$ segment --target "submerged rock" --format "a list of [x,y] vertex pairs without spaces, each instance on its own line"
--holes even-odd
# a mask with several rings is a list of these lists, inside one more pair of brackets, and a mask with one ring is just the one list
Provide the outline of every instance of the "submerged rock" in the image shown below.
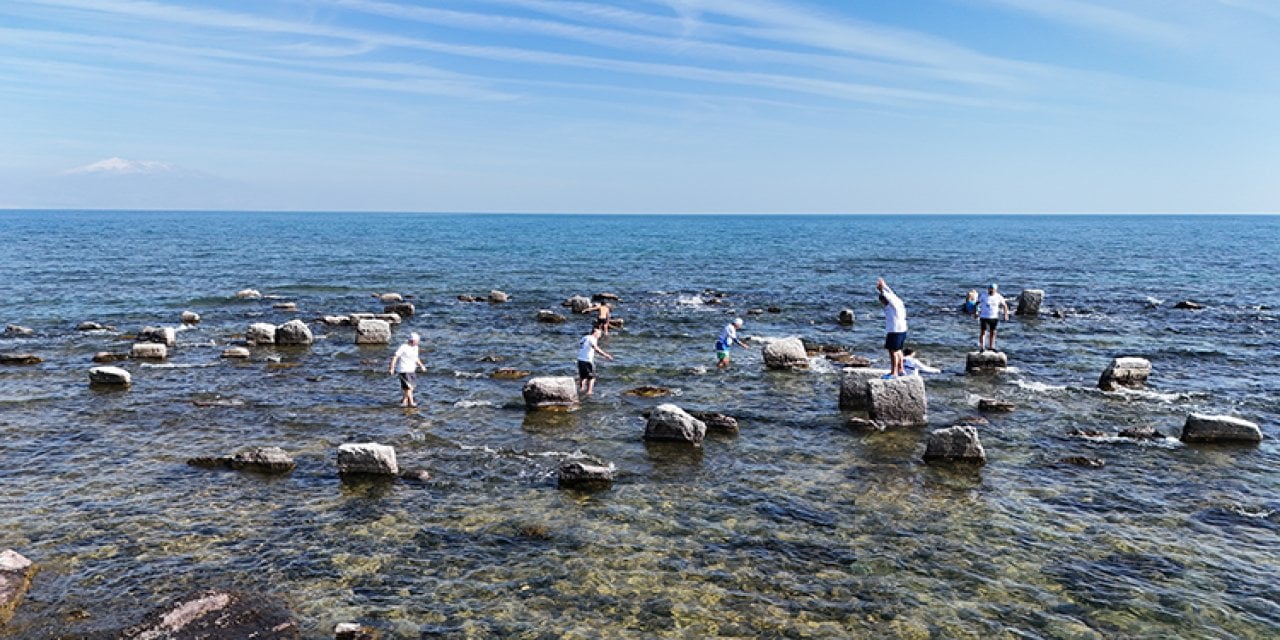
[[42,363],[43,359],[33,354],[27,353],[8,353],[4,354],[0,354],[0,365],[32,365]]
[[180,319],[183,324],[197,324],[201,322],[201,317],[198,313],[188,310],[181,313]]
[[313,343],[314,339],[313,335],[309,327],[301,320],[296,319],[288,322],[277,327],[275,333],[275,343],[278,345],[295,346],[302,345],[309,345]]
[[1101,468],[1105,466],[1105,462],[1103,459],[1084,456],[1069,456],[1058,459],[1058,463],[1084,467],[1089,468]]
[[846,326],[851,326],[855,324],[855,316],[853,310],[847,308],[840,311],[837,316],[837,323]]
[[1118,437],[1127,438],[1138,440],[1152,440],[1163,439],[1167,436],[1150,426],[1140,426],[1122,430],[1118,433]]
[[1106,391],[1116,391],[1119,387],[1136,388],[1145,387],[1152,369],[1151,363],[1147,359],[1136,357],[1120,357],[1114,359],[1101,375],[1098,384],[1099,388]]
[[144,622],[125,630],[119,637],[120,640],[200,640],[240,638],[259,640],[292,640],[300,638],[300,629],[287,608],[274,598],[261,594],[226,591],[205,591],[178,600],[149,614]]
[[34,330],[25,326],[13,324],[7,324],[3,335],[11,337],[18,336],[28,336],[33,334]]
[[93,356],[92,361],[96,363],[107,363],[127,360],[130,354],[106,352],[98,352]]
[[0,552],[0,628],[7,624],[14,614],[18,606],[29,589],[31,582],[37,571],[36,565],[28,559],[10,548]]
[[258,290],[252,289],[244,289],[236,292],[235,297],[241,299],[262,299],[262,294]]
[[282,302],[278,303],[274,303],[272,306],[274,310],[285,311],[290,312],[297,311],[298,308],[296,302]]
[[647,422],[644,436],[645,440],[654,440],[686,442],[696,446],[700,446],[705,437],[707,427],[705,423],[695,418],[676,405],[672,404],[660,404],[651,411]]
[[158,343],[170,347],[175,346],[176,342],[176,333],[175,329],[171,327],[148,326],[137,332],[137,342],[145,342]]
[[162,360],[167,357],[167,348],[164,344],[145,342],[141,342],[132,345],[130,357],[134,359],[149,359]]
[[626,395],[648,398],[671,396],[672,390],[668,388],[657,386],[653,386],[646,385],[622,392]]
[[1037,289],[1024,289],[1018,297],[1017,306],[1015,314],[1021,316],[1035,316],[1039,314],[1043,303],[1045,291]]
[[738,419],[718,412],[686,411],[689,415],[702,422],[706,425],[707,431],[729,434],[737,434],[739,431]]
[[253,323],[248,328],[245,335],[246,341],[251,345],[269,345],[275,343],[276,331],[276,325],[269,323]]
[[510,380],[521,379],[532,374],[530,371],[520,370],[513,368],[508,368],[504,367],[496,370],[491,374],[491,378]]
[[558,487],[564,489],[570,489],[591,491],[611,488],[614,478],[614,468],[610,466],[595,464],[574,460],[562,462],[558,471]]
[[382,320],[370,319],[359,320],[356,326],[355,344],[389,344],[391,339],[391,331],[390,324]]
[[222,351],[221,356],[222,358],[235,359],[247,359],[251,357],[251,353],[247,348],[241,347],[231,347]]
[[412,303],[406,302],[389,303],[384,306],[384,313],[389,314],[394,313],[402,318],[414,316],[416,313],[416,308]]
[[349,622],[337,624],[334,629],[334,640],[380,640],[380,635],[377,630],[355,623]]
[[337,460],[339,474],[344,476],[355,475],[389,476],[394,477],[398,475],[399,468],[394,447],[372,443],[351,443],[343,444],[338,447]]
[[496,304],[505,303],[509,301],[509,295],[502,291],[494,289],[490,291],[487,299],[489,303]]
[[372,297],[377,297],[382,303],[387,304],[397,302],[401,302],[405,299],[402,294],[394,292],[388,292],[379,294],[375,293]]
[[979,411],[986,412],[1011,412],[1015,410],[1015,405],[1011,402],[993,398],[980,398],[978,405]]
[[1175,304],[1173,308],[1187,310],[1200,310],[1204,309],[1204,305],[1200,303],[1190,300],[1184,300]]
[[456,297],[458,301],[466,303],[470,303],[481,302],[481,299],[470,295],[463,294]]
[[77,331],[105,331],[114,330],[114,327],[91,321],[85,321],[78,324],[76,328]]
[[89,371],[90,384],[98,386],[122,386],[126,387],[131,385],[131,374],[126,370],[116,367],[93,367]]
[[923,379],[917,375],[887,379],[872,379],[868,381],[867,410],[871,419],[887,427],[902,427],[927,425],[927,395]]
[[577,384],[573,377],[541,377],[529,379],[523,387],[522,393],[527,409],[566,408],[577,405],[579,400]]
[[1239,418],[1223,415],[1209,415],[1193,413],[1187,417],[1181,437],[1182,442],[1221,442],[1258,443],[1263,440],[1263,435],[1259,426],[1255,423]]
[[558,324],[566,322],[566,317],[553,311],[546,309],[542,309],[537,312],[537,321],[543,323],[554,324]]
[[966,372],[992,373],[1002,371],[1007,368],[1007,357],[1005,353],[994,351],[983,351],[979,352],[968,352],[966,359]]
[[615,294],[607,292],[595,293],[590,299],[594,302],[605,302],[618,303],[622,302],[621,298]]
[[573,313],[577,314],[581,313],[592,306],[592,301],[587,297],[579,295],[575,295],[565,300],[562,304],[562,306],[569,307]]
[[868,408],[869,380],[878,379],[889,373],[889,370],[864,368],[847,368],[842,370],[839,397],[839,409],[847,411],[864,411]]
[[958,425],[943,429],[934,430],[930,433],[926,443],[926,450],[924,454],[924,460],[928,462],[940,461],[969,463],[981,465],[986,463],[986,455],[975,428],[968,425]]
[[279,474],[291,472],[296,466],[294,460],[282,449],[278,447],[259,447],[229,456],[191,458],[186,463],[190,465],[204,467],[227,467],[235,470],[248,471],[267,474]]
[[788,370],[808,368],[809,364],[803,341],[796,337],[770,341],[763,350],[763,358],[766,368],[774,370]]
[[323,324],[331,326],[348,326],[352,324],[352,321],[350,317],[345,315],[325,315],[321,317],[320,322]]

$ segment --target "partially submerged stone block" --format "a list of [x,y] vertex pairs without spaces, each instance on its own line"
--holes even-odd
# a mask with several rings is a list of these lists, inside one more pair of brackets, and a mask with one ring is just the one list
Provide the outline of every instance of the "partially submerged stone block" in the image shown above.
[[798,336],[772,341],[765,345],[762,352],[765,366],[769,369],[776,370],[786,370],[808,368],[809,362],[803,341]]
[[978,436],[977,429],[970,425],[958,425],[952,427],[932,431],[927,439],[924,460],[928,462],[940,461],[969,463],[981,465],[986,463],[986,454]]
[[654,440],[686,442],[699,447],[705,437],[707,427],[705,423],[695,418],[676,405],[672,404],[660,404],[651,411],[647,422],[644,436],[645,440]]
[[148,342],[140,342],[132,345],[130,357],[134,359],[147,359],[162,360],[167,357],[167,348],[164,344]]
[[376,443],[349,443],[338,446],[337,462],[339,474],[344,476],[353,475],[365,475],[394,477],[398,475],[399,469],[395,451],[393,447]]
[[302,320],[295,319],[276,327],[275,336],[275,343],[278,345],[295,346],[312,344],[314,340],[311,330]]
[[122,368],[106,366],[108,367],[94,367],[89,370],[89,376],[91,385],[100,386],[114,386],[127,387],[131,385],[131,374]]
[[869,380],[878,379],[890,372],[885,369],[873,369],[872,368],[846,368],[842,370],[839,397],[839,409],[849,411],[866,411],[868,406]]
[[589,490],[601,490],[610,488],[614,479],[614,468],[610,465],[593,464],[572,459],[561,464],[558,471],[558,487],[564,489]]
[[247,342],[252,345],[271,344],[275,344],[276,330],[276,325],[269,323],[254,323],[249,326],[245,336]]
[[868,382],[868,404],[867,409],[870,419],[887,427],[902,427],[927,425],[927,396],[923,379],[917,375],[888,379],[873,379]]
[[1120,357],[1114,359],[1101,375],[1098,384],[1099,388],[1106,391],[1113,391],[1120,387],[1135,388],[1145,387],[1152,370],[1152,365],[1147,359],[1136,357]]
[[247,359],[251,357],[251,353],[247,348],[241,347],[230,347],[223,350],[221,354],[221,358],[234,359]]
[[5,365],[30,365],[42,363],[43,359],[33,354],[27,353],[6,353],[0,355],[0,364]]
[[1037,289],[1024,289],[1018,297],[1018,301],[1016,311],[1016,315],[1023,316],[1034,316],[1039,315],[1044,298],[1045,291]]
[[527,409],[566,408],[577,405],[579,400],[577,383],[574,378],[565,376],[558,377],[540,377],[529,379],[521,390]]
[[356,336],[355,340],[356,344],[389,344],[391,337],[391,325],[385,321],[376,319],[360,319],[356,326]]
[[412,303],[406,302],[397,302],[384,305],[384,314],[395,314],[403,318],[415,315],[416,309]]
[[268,474],[279,474],[291,472],[296,466],[294,460],[280,447],[259,447],[229,456],[191,458],[186,462],[190,465],[204,467],[227,467],[235,470],[246,471]]
[[0,553],[0,627],[4,626],[12,617],[21,601],[29,589],[31,581],[36,573],[37,567],[33,562],[11,549],[7,549]]
[[966,359],[966,372],[972,373],[976,372],[981,373],[993,373],[1002,371],[1006,369],[1008,360],[1006,354],[1002,352],[992,351],[983,351],[979,352],[968,352]]
[[1194,413],[1187,417],[1181,438],[1182,442],[1215,442],[1258,443],[1262,441],[1263,435],[1259,426],[1255,423],[1235,417],[1222,415],[1209,415]]
[[159,343],[171,347],[176,345],[176,332],[173,327],[148,326],[139,331],[137,335],[137,341],[144,342]]

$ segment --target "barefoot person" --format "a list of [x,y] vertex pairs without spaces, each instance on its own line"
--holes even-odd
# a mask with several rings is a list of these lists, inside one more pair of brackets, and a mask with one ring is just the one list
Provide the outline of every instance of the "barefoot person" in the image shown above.
[[909,347],[903,349],[903,369],[906,376],[918,376],[922,373],[927,373],[934,374],[941,373],[941,370],[927,365],[922,362],[915,357],[915,350]]
[[879,299],[884,307],[886,334],[884,346],[890,357],[890,373],[884,377],[890,378],[904,376],[902,350],[905,344],[908,328],[905,309],[903,302],[886,283],[883,278],[878,278],[876,285]]
[[608,335],[609,331],[609,324],[612,308],[608,302],[599,302],[584,309],[582,313],[586,314],[595,311],[597,314],[593,327],[601,329],[602,335]]
[[1005,298],[998,291],[998,285],[992,282],[986,292],[979,297],[980,336],[979,345],[980,351],[985,350],[995,351],[995,343],[997,328],[1001,315],[1006,322],[1009,317],[1009,308]]
[[737,332],[744,324],[742,318],[735,318],[732,322],[725,325],[718,337],[715,346],[718,368],[727,368],[731,362],[731,349],[735,344],[740,347],[746,349],[750,348],[743,339],[739,339]]
[[596,377],[594,354],[598,353],[607,359],[613,361],[613,356],[601,349],[597,344],[602,332],[599,327],[595,327],[589,334],[582,337],[578,344],[577,362],[579,375],[579,391],[585,395],[589,396],[593,393]]
[[417,407],[414,395],[416,384],[416,371],[420,370],[425,371],[425,366],[419,358],[419,345],[420,337],[418,333],[412,333],[403,345],[398,348],[389,364],[389,373],[397,374],[402,390],[401,406],[410,407]]

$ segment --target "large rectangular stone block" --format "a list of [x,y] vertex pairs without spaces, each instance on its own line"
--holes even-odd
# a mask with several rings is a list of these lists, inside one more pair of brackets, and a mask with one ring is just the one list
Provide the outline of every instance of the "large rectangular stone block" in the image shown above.
[[839,397],[839,409],[849,411],[866,411],[868,404],[868,382],[873,379],[878,379],[890,372],[888,370],[864,368],[846,368],[842,370]]
[[892,379],[873,379],[868,381],[868,412],[870,419],[887,427],[898,427],[927,425],[927,397],[923,379],[918,376],[906,376]]

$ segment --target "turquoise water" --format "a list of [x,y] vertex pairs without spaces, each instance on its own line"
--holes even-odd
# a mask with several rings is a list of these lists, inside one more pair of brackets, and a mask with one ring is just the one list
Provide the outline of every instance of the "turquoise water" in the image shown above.
[[[1280,630],[1277,450],[1280,280],[1275,276],[1280,217],[794,216],[460,216],[391,214],[0,212],[2,322],[30,326],[33,337],[0,337],[0,352],[35,352],[45,363],[0,370],[0,548],[14,548],[43,566],[32,590],[1,638],[109,637],[158,603],[210,585],[277,593],[291,604],[308,637],[325,637],[337,621],[359,620],[392,637],[748,637],[1271,638]],[[757,350],[736,352],[732,370],[716,371],[711,347],[720,325],[738,314],[748,319],[744,334],[841,344],[882,364],[882,321],[872,285],[884,275],[907,303],[913,346],[943,374],[929,378],[931,428],[974,415],[978,396],[1001,396],[1019,407],[980,429],[990,463],[977,471],[921,463],[925,428],[869,434],[849,430],[837,406],[838,368],[820,360],[804,373],[766,373]],[[372,292],[413,294],[419,312],[396,332],[422,332],[426,342],[419,411],[400,410],[395,380],[384,374],[393,347],[356,347],[349,328],[312,326],[319,340],[309,349],[256,348],[248,364],[217,357],[250,323],[382,309]],[[603,365],[596,397],[571,414],[526,415],[517,382],[488,378],[499,366],[569,376],[585,317],[547,326],[533,318],[573,294],[618,293],[626,326],[603,345],[619,359]],[[994,279],[1010,296],[1025,287],[1047,290],[1045,317],[1002,324],[1000,341],[1013,369],[995,379],[960,376],[977,327],[951,311],[967,291]],[[671,387],[680,405],[739,416],[740,435],[710,437],[700,451],[644,444],[641,411],[655,403],[621,393],[646,383]],[[128,351],[126,335],[150,324],[173,325],[188,308],[203,315],[161,366],[125,362],[135,386],[123,394],[91,390],[85,374],[96,351]],[[1148,425],[1175,436],[1189,411],[1234,414],[1260,423],[1267,439],[1258,447],[1183,446],[1171,439],[1145,443],[1070,435]],[[433,471],[426,485],[344,485],[335,477],[334,450],[342,442],[370,439],[395,446],[404,463]],[[228,454],[250,445],[280,445],[298,460],[298,470],[280,479],[187,467],[189,456]],[[582,454],[616,464],[619,479],[611,491],[584,496],[554,488],[558,462]],[[1149,391],[1106,394],[1094,389],[1100,371],[1119,354],[1148,357],[1155,367]],[[233,296],[246,286],[298,304],[295,314]],[[513,296],[507,305],[461,304],[458,294],[483,295],[495,287]],[[1103,458],[1101,470],[1056,464],[1072,454]],[[116,326],[117,332],[76,332],[85,319]],[[859,317],[852,329],[833,322],[845,306]],[[1206,304],[1201,312],[1171,308],[1185,298]],[[708,305],[708,289],[723,292],[724,305]]]

